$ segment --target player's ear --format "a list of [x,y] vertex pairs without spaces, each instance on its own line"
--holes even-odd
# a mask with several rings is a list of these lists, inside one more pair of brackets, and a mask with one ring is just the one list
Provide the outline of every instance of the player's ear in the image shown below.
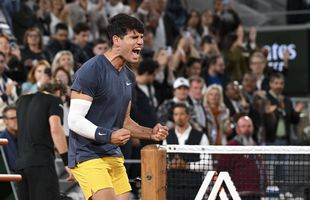
[[113,46],[118,47],[120,46],[120,42],[121,38],[119,36],[115,35],[113,35],[112,40],[113,42]]

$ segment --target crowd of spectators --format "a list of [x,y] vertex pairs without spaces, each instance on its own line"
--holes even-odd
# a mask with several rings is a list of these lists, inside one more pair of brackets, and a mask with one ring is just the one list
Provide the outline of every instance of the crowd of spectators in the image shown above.
[[[205,8],[203,12],[193,9],[188,13],[179,0],[34,0],[1,0],[0,17],[10,28],[2,29],[0,35],[0,113],[8,105],[14,104],[20,95],[36,92],[45,84],[51,81],[62,81],[69,88],[75,72],[85,61],[106,51],[109,45],[106,39],[105,31],[109,18],[119,13],[126,13],[140,19],[145,24],[144,41],[141,62],[136,66],[129,65],[136,74],[136,88],[133,98],[132,118],[142,125],[149,126],[160,122],[174,129],[173,110],[175,104],[184,103],[188,108],[189,120],[193,129],[205,134],[210,145],[224,145],[236,135],[235,126],[240,117],[249,116],[254,122],[253,138],[258,145],[290,144],[290,126],[299,122],[299,115],[304,105],[300,103],[293,107],[291,99],[283,94],[285,77],[289,71],[289,51],[284,51],[284,71],[278,72],[270,69],[267,64],[268,51],[256,43],[256,28],[252,27],[246,32],[241,20],[228,1],[214,0],[213,7]],[[129,159],[146,144],[142,141],[135,140],[122,147]],[[68,92],[64,115],[65,130],[68,134],[66,122],[69,100]]]

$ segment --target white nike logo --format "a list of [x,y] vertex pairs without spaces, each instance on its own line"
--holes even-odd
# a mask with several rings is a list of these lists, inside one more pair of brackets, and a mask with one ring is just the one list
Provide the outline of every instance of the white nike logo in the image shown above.
[[107,134],[99,132],[98,131],[98,135],[99,135],[103,136]]
[[128,86],[132,84],[130,82],[126,82],[126,86]]
[[58,105],[63,109],[64,109],[64,106],[61,104]]

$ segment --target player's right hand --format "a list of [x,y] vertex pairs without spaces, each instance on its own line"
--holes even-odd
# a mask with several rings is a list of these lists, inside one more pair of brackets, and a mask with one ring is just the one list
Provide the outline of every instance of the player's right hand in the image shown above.
[[131,132],[128,130],[123,128],[112,132],[111,139],[111,143],[114,144],[119,145],[123,145],[127,143],[130,138]]

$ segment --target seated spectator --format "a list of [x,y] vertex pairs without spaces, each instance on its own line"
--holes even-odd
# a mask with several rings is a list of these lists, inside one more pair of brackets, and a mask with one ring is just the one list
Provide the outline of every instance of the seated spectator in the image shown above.
[[189,95],[189,81],[182,77],[178,77],[175,81],[173,85],[174,91],[174,97],[171,99],[166,100],[159,106],[157,111],[157,115],[159,119],[159,122],[169,127],[169,128],[173,128],[174,126],[172,111],[175,104],[178,103],[183,103],[189,107],[191,116],[191,120],[192,122],[196,120],[196,117],[193,108],[189,103],[188,99]]
[[21,53],[19,47],[16,42],[7,35],[3,33],[0,33],[0,52],[4,53],[5,59],[5,63],[6,67],[5,74],[10,78],[15,81],[16,81],[20,84],[24,81],[26,80],[26,76],[21,59]]
[[17,152],[17,122],[16,111],[16,107],[12,105],[8,105],[10,106],[5,107],[2,113],[2,117],[5,125],[5,130],[1,132],[0,133],[0,138],[4,138],[8,140],[8,144],[3,146],[3,148],[8,165],[11,172],[15,171]]
[[86,23],[82,23],[80,22],[75,25],[73,29],[74,31],[74,43],[79,46],[82,51],[84,57],[80,59],[82,63],[83,63],[89,59],[92,55],[91,53],[92,45],[90,41],[90,28]]
[[35,27],[33,27],[26,30],[23,41],[24,47],[21,51],[21,62],[22,62],[25,69],[25,74],[26,72],[27,76],[32,67],[35,63],[36,62],[43,59],[49,61],[50,61],[49,58],[50,60],[48,53],[43,50],[44,49],[43,44],[43,39],[42,34],[39,28]]
[[[207,162],[211,161],[210,160],[209,156],[201,154],[169,154],[169,166],[167,174],[168,178],[168,198],[166,198],[170,200],[189,199],[194,199],[202,183],[203,178],[204,170],[212,170],[212,164]],[[175,125],[174,129],[170,129],[169,134],[163,142],[164,145],[170,144],[187,145],[209,145],[208,139],[206,135],[194,129],[190,124],[190,112],[187,106],[181,103],[174,104],[173,113],[173,118]]]
[[100,39],[97,39],[93,42],[92,53],[91,57],[103,54],[104,53],[108,50],[109,46],[107,40],[102,39],[98,38]]
[[[220,155],[218,161],[218,165],[217,172],[227,171],[230,175],[242,200],[260,200],[263,195],[265,194],[267,185],[267,169],[260,155],[251,154],[251,155],[236,154],[232,155]],[[237,123],[236,128],[237,135],[233,139],[228,142],[228,145],[238,145],[247,146],[256,145],[253,138],[252,139],[253,129],[254,129],[252,120],[248,116],[244,116],[239,119]]]
[[205,93],[203,105],[204,105],[206,112],[207,121],[208,133],[210,139],[210,143],[213,145],[226,145],[228,136],[231,135],[232,131],[230,120],[229,111],[227,107],[225,105],[223,101],[223,96],[222,87],[214,84],[215,85],[210,85],[207,89],[206,93]]
[[28,75],[28,81],[23,83],[21,87],[22,91],[22,94],[36,93],[37,92],[41,89],[40,88],[49,82],[50,82],[51,76],[51,71],[50,64],[45,60],[40,60],[32,67]]
[[[17,86],[17,83],[11,79],[4,73],[5,71],[5,61],[6,57],[5,54],[0,51],[0,98],[0,112],[2,112],[5,107],[11,104],[14,104],[15,102],[18,98],[16,86]],[[5,127],[4,126],[3,121],[4,120],[0,119],[0,130],[4,130]],[[1,44],[1,40],[0,42]]]
[[54,72],[57,68],[62,67],[69,72],[71,76],[74,74],[74,58],[71,52],[70,51],[62,50],[64,51],[59,51],[55,56],[52,63],[52,72]]
[[54,58],[58,52],[63,50],[70,51],[73,55],[76,66],[79,66],[83,61],[83,53],[80,47],[75,44],[69,40],[68,33],[68,27],[67,25],[63,23],[58,23],[55,28],[55,32],[48,43],[45,47],[45,49],[49,54],[52,59],[54,59]]

